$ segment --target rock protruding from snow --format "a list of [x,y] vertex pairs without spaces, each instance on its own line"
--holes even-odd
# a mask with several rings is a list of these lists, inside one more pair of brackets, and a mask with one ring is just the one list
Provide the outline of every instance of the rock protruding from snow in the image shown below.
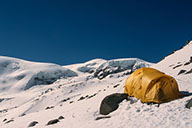
[[58,120],[59,118],[59,120],[66,119],[62,116],[59,116]]
[[175,77],[178,76],[178,75],[182,77],[183,75],[187,75],[191,74],[192,70],[191,71],[192,61],[192,41],[188,42],[185,46],[178,50],[177,50],[170,55],[166,57],[158,63],[154,65],[153,66],[159,70],[162,70],[160,71],[165,72],[170,75]]
[[59,122],[59,119],[52,119],[54,120],[50,120],[47,124],[47,125],[51,125],[55,124]]
[[149,67],[150,65],[150,64],[142,60],[134,58],[130,58],[128,59],[118,59],[110,60],[104,63],[98,68],[97,69],[95,73],[94,72],[94,76],[100,79],[103,79],[104,78],[110,74],[118,73],[126,70],[130,70],[130,74],[131,73],[137,69],[144,67]]
[[36,121],[34,121],[32,122],[27,126],[29,127],[33,127],[37,124],[39,123]]
[[116,93],[112,94],[108,96],[105,97],[102,101],[100,107],[100,114],[105,115],[106,115],[114,111],[119,107],[119,103],[126,99],[128,99],[128,94],[122,93]]
[[188,101],[187,102],[187,103],[185,107],[189,109],[192,107],[192,98]]
[[11,91],[15,92],[28,89],[32,87],[32,86],[39,85],[51,84],[55,81],[60,78],[65,78],[77,76],[78,75],[74,72],[68,69],[61,66],[55,64],[45,63],[39,63],[26,61],[14,58],[0,56],[0,91],[2,92]]

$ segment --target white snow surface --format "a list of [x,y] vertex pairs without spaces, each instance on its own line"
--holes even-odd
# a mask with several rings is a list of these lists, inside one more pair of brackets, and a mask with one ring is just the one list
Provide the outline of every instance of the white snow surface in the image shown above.
[[192,60],[192,40],[191,42],[187,44],[181,49],[176,51],[172,54],[166,57],[161,61],[157,64],[153,66],[156,68],[157,68],[162,71],[165,72],[169,73],[170,75],[177,76],[177,75],[181,69],[185,70],[189,71],[188,70],[192,68],[192,63],[186,64],[190,61],[190,57]]
[[91,60],[87,62],[83,63],[70,65],[64,66],[62,67],[68,68],[78,73],[78,74],[85,73],[89,73],[89,71],[94,71],[102,64],[106,62],[107,62],[107,60],[101,59],[93,59],[95,60]]
[[48,84],[52,83],[58,79],[62,77],[64,78],[76,76],[78,75],[74,72],[68,69],[61,66],[55,64],[41,63],[32,62],[26,61],[19,59],[8,57],[6,57],[0,56],[0,92],[3,93],[8,92],[6,91],[13,92],[19,92],[23,90],[26,90],[36,85],[43,84]]
[[[188,71],[192,68],[192,63],[184,66],[184,64],[190,60],[190,56],[192,56],[192,42],[185,46],[185,47],[171,55],[170,55],[160,62],[156,64],[152,64],[135,58],[121,59],[110,60],[96,59],[85,63],[62,66],[63,67],[53,64],[45,64],[25,61],[17,59],[2,57],[0,57],[0,67],[1,82],[6,79],[11,80],[20,74],[24,73],[26,75],[23,79],[11,81],[13,84],[10,83],[9,86],[5,84],[0,84],[3,86],[9,87],[9,90],[4,91],[1,86],[0,100],[0,128],[27,128],[30,123],[34,121],[39,122],[33,127],[36,128],[83,128],[99,128],[97,127],[106,128],[144,128],[148,127],[155,128],[192,128],[192,109],[185,108],[187,101],[192,98],[192,87],[191,89],[192,81],[192,77],[191,73],[185,74]],[[130,75],[126,73],[131,69],[120,70],[101,79],[94,77],[95,72],[102,67],[109,67],[113,69],[119,66],[119,68],[132,66],[131,70],[134,70],[135,63],[138,69],[140,67],[153,65],[151,66],[173,76],[177,80],[181,92],[190,95],[183,98],[159,105],[155,104],[151,105],[144,104],[139,100],[133,97],[131,101],[124,100],[119,106],[119,108],[115,111],[106,116],[99,115],[99,109],[101,101],[108,95],[115,93],[123,93],[125,80]],[[37,85],[25,90],[20,88],[24,88],[30,79],[25,79],[30,74],[42,71],[54,71],[58,68],[63,70],[72,72],[72,74],[64,78],[60,77],[54,83],[47,85]],[[46,125],[51,120],[56,119],[60,116],[65,117],[57,123],[52,125]],[[5,60],[10,60],[8,66],[2,66],[4,61]],[[104,118],[96,121],[96,117],[105,117],[110,116],[110,118]],[[182,69],[186,69],[185,73],[177,74]],[[183,65],[173,69],[174,65],[176,67],[179,62]],[[110,66],[112,62],[119,64],[116,66]],[[31,65],[34,70],[30,70]],[[22,91],[18,91],[19,87]]]

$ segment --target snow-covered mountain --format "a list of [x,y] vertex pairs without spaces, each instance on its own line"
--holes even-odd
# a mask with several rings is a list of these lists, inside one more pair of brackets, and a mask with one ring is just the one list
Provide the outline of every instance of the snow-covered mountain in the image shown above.
[[74,72],[70,70],[55,64],[36,63],[8,57],[4,57],[0,56],[0,92],[3,93],[9,91],[17,92],[19,91],[26,90],[36,85],[40,85],[51,84],[60,78],[65,78],[77,76],[78,75]]
[[[192,78],[192,41],[191,41],[182,48],[179,50],[175,51],[170,55],[166,57],[161,61],[155,65],[153,65],[154,67],[176,78],[180,86],[179,86],[181,90],[186,91],[187,91],[191,92]],[[186,86],[186,84],[188,85],[190,86]]]
[[155,67],[161,70],[170,74],[171,75],[176,77],[180,75],[185,75],[185,77],[188,73],[189,74],[189,76],[192,71],[192,42],[187,43],[184,47],[179,50],[175,51],[170,55],[166,57],[161,61],[155,65]]
[[[192,76],[190,72],[192,64],[191,60],[192,52],[192,42],[191,42],[181,49],[170,55],[156,65],[136,58],[118,59],[110,60],[96,59],[84,63],[62,66],[51,64],[31,62],[13,58],[5,57],[0,57],[0,124],[0,128],[24,128],[28,127],[41,128],[45,127],[68,128],[85,128],[90,127],[94,128],[98,127],[107,128],[123,128],[127,127],[134,128],[139,127],[143,128],[148,127],[170,128],[181,127],[192,127],[192,110],[185,108],[187,101],[192,98],[191,80]],[[139,100],[134,97],[127,101],[125,100],[120,104],[117,110],[105,116],[99,114],[99,109],[102,99],[108,95],[115,93],[123,93],[125,80],[134,71],[139,68],[151,66],[175,77],[178,82],[181,93],[189,95],[180,99],[158,105],[157,104],[151,105],[144,104]],[[56,123],[52,125],[48,124]]]

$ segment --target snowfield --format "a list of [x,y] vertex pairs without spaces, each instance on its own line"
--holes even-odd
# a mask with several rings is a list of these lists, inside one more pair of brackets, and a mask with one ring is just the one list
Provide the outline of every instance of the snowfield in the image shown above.
[[[34,128],[78,128],[89,128],[87,127],[96,128],[144,128],[148,127],[167,128],[192,128],[192,109],[185,108],[186,102],[192,98],[192,73],[190,72],[192,69],[192,42],[191,42],[181,49],[170,55],[157,64],[153,64],[136,58],[130,58],[110,60],[97,59],[89,61],[85,63],[63,66],[52,64],[31,62],[13,58],[5,57],[0,57],[0,128],[27,128],[31,122]],[[160,104],[152,104],[150,105],[141,103],[141,101],[133,97],[120,103],[119,108],[115,111],[105,116],[99,114],[99,108],[102,100],[107,96],[114,93],[123,93],[125,81],[130,74],[137,69],[143,67],[148,67],[150,66],[173,76],[177,80],[181,93],[186,94],[183,98],[169,102]]]
[[24,90],[26,90],[36,85],[39,85],[50,84],[54,82],[58,79],[63,77],[64,78],[77,76],[78,75],[74,72],[70,70],[55,64],[51,64],[39,63],[31,62],[13,58],[5,57],[0,57],[0,92],[3,93],[9,91],[18,92]]

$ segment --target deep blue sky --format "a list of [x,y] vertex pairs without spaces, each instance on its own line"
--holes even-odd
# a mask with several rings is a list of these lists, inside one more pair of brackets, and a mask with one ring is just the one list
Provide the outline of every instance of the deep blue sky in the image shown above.
[[0,55],[14,57],[34,61],[58,63],[56,64],[64,65],[82,62],[97,58],[109,59],[122,58],[128,58],[137,57],[152,62],[157,62],[169,54],[174,50],[184,46],[187,40],[192,40],[192,0],[22,0],[5,0],[0,2]]

